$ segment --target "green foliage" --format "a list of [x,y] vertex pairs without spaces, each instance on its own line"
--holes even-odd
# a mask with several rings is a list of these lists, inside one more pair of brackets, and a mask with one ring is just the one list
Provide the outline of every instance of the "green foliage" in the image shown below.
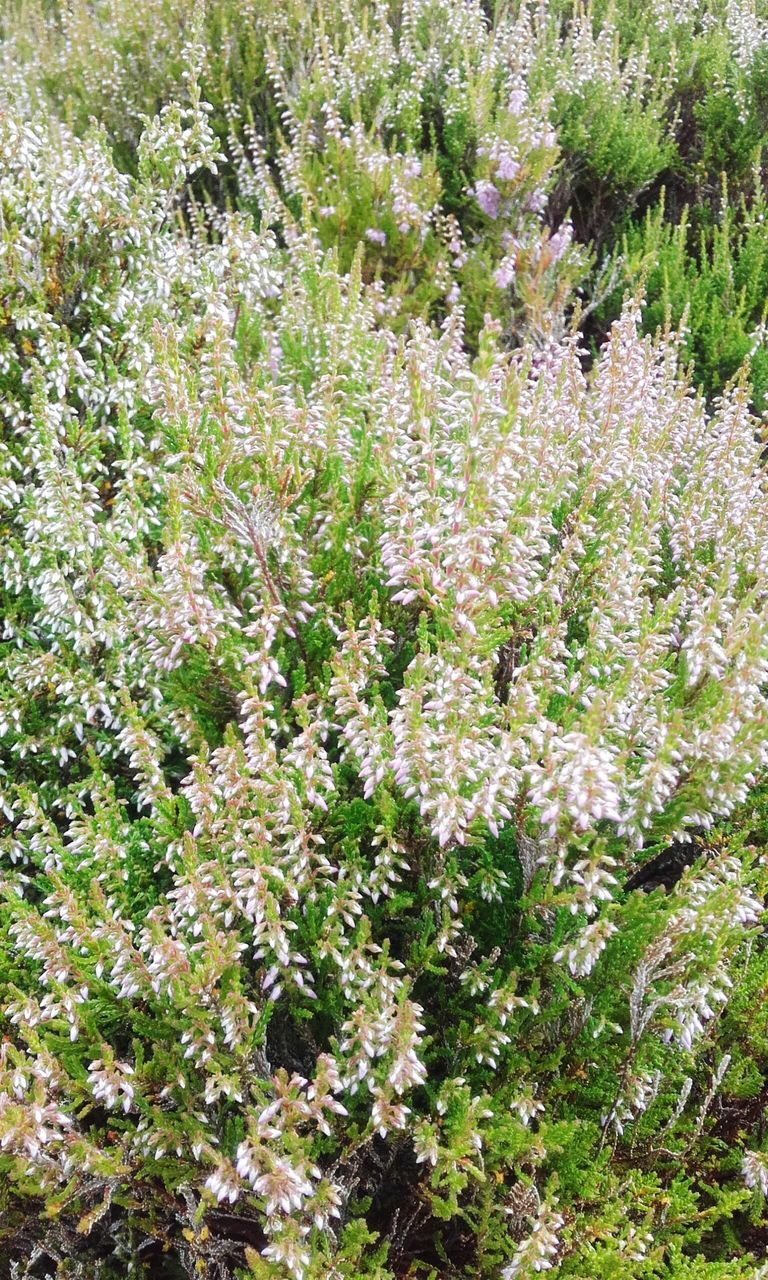
[[[764,326],[768,309],[768,232],[766,228],[766,202],[758,169],[753,192],[733,204],[723,177],[720,208],[710,221],[704,210],[695,218],[685,208],[676,226],[665,219],[665,198],[625,233],[620,246],[626,282],[642,281],[645,294],[643,321],[648,333],[667,326],[684,326],[683,351],[691,364],[693,380],[709,398],[716,396],[748,362],[755,407],[762,413],[768,392],[768,353],[765,348]],[[605,314],[615,313],[619,293],[607,305]]]

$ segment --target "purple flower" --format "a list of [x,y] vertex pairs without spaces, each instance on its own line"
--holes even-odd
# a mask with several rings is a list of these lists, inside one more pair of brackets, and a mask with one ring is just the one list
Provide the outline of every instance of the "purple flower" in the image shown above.
[[366,230],[365,235],[366,239],[373,243],[377,244],[381,246],[385,245],[387,237],[385,232],[376,228],[370,228]]
[[496,187],[489,181],[481,180],[475,185],[474,194],[481,209],[489,218],[496,219],[498,215],[500,206],[500,194]]
[[545,193],[537,190],[531,193],[526,203],[529,211],[536,213],[542,212],[546,206],[547,201]]
[[560,259],[570,243],[572,238],[572,229],[569,223],[563,223],[551,236],[549,240],[549,249],[551,261],[553,264]]
[[513,281],[515,273],[512,258],[505,258],[496,270],[494,274],[494,278],[496,285],[500,288],[507,288]]
[[525,90],[521,88],[515,88],[510,94],[508,105],[509,112],[514,115],[518,115],[522,114],[524,108],[527,100],[527,95]]
[[502,153],[497,163],[496,174],[497,179],[511,181],[515,179],[519,171],[520,167],[519,163],[507,149]]

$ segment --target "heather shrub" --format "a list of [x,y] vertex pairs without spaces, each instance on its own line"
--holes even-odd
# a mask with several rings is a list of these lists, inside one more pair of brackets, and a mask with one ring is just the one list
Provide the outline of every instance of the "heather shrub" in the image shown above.
[[225,0],[180,9],[159,0],[107,4],[6,8],[3,56],[6,78],[29,105],[51,101],[79,134],[94,115],[107,128],[120,167],[133,172],[143,123],[172,98],[187,101],[190,43],[198,48],[196,75],[210,104],[209,123],[230,158],[215,176],[197,174],[191,185],[195,200],[236,207],[281,228],[310,220],[323,246],[336,249],[346,271],[362,242],[364,278],[379,283],[381,314],[399,330],[414,316],[440,323],[459,290],[464,296],[466,344],[474,347],[486,313],[502,321],[508,342],[561,334],[579,293],[589,314],[617,282],[602,266],[630,210],[667,186],[667,206],[676,220],[686,201],[709,202],[725,167],[737,186],[747,177],[764,136],[764,22],[746,2],[680,6],[661,0],[651,7],[555,5],[546,10],[524,3],[490,13],[476,0],[456,5],[437,0],[409,0],[391,7],[317,0],[310,4],[232,6]]
[[[398,329],[409,316],[442,319],[460,292],[464,295],[468,341],[474,342],[487,312],[503,320],[508,340],[561,331],[576,287],[586,275],[590,254],[574,245],[566,208],[556,218],[547,203],[555,182],[558,146],[550,120],[551,95],[546,86],[529,86],[529,71],[540,44],[529,10],[491,28],[480,4],[450,5],[433,1],[400,5],[394,17],[381,7],[361,6],[362,35],[354,22],[340,23],[336,5],[318,4],[315,47],[305,50],[306,30],[274,24],[266,55],[272,92],[281,109],[281,129],[271,138],[254,113],[233,104],[227,146],[238,159],[237,192],[279,224],[300,213],[309,214],[321,245],[338,249],[343,270],[363,245],[363,277],[382,289],[381,312]],[[297,60],[304,57],[312,68],[310,75],[296,75]]]
[[[693,380],[711,399],[749,362],[755,408],[764,409],[768,369],[763,335],[768,277],[768,237],[765,224],[765,203],[758,169],[751,198],[734,202],[728,195],[727,183],[723,181],[720,212],[713,223],[699,216],[695,222],[686,208],[676,226],[665,220],[664,201],[647,213],[642,223],[628,228],[621,246],[626,284],[643,278],[646,292],[642,322],[649,333],[668,323],[684,326],[683,350],[692,363]],[[618,312],[621,298],[618,289],[603,310],[599,323],[605,323],[604,315]]]
[[[236,6],[220,0],[182,9],[157,0],[129,6],[117,1],[95,5],[6,7],[2,51],[5,79],[28,110],[50,101],[79,134],[94,116],[106,128],[120,169],[136,172],[137,142],[146,121],[172,99],[188,102],[190,76],[201,84],[211,127],[228,157],[214,175],[197,171],[184,201],[238,208],[277,230],[311,224],[324,248],[335,248],[345,272],[362,244],[364,278],[380,289],[380,316],[400,331],[416,316],[440,323],[460,291],[463,297],[466,345],[474,349],[487,314],[501,321],[507,343],[563,335],[577,300],[582,315],[606,315],[603,304],[622,276],[615,260],[628,213],[641,203],[656,205],[661,184],[666,184],[666,216],[677,222],[686,203],[716,203],[721,169],[727,168],[737,195],[764,140],[763,21],[745,4],[679,6],[660,0],[652,7],[555,5],[545,11],[523,3],[491,14],[481,4],[414,0],[391,7],[335,3]],[[606,330],[593,317],[588,326],[601,342]]]
[[[766,1168],[757,1118],[743,1135],[727,1123],[727,1106],[755,1096],[763,1033],[745,1028],[745,1008],[765,979],[758,937],[766,875],[753,839],[711,825],[743,804],[766,756],[766,502],[747,384],[737,383],[710,412],[681,375],[681,339],[641,337],[639,307],[625,308],[589,377],[575,335],[543,334],[511,353],[491,318],[470,356],[457,300],[439,331],[417,322],[400,336],[382,321],[382,287],[366,278],[364,244],[347,268],[301,223],[286,224],[284,248],[240,213],[174,217],[196,172],[219,168],[218,146],[192,76],[189,108],[170,105],[143,133],[135,179],[120,173],[97,132],[81,142],[54,122],[3,114],[3,777],[0,1104],[1,1231],[12,1275],[406,1276],[716,1277],[758,1274],[749,1235],[762,1218]],[[655,869],[669,847],[684,850],[666,892],[653,888]]]
[[[577,5],[560,42],[553,111],[558,140],[564,156],[559,196],[573,203],[577,226],[582,237],[605,239],[617,217],[632,207],[641,195],[671,164],[675,155],[674,66],[665,68],[663,53],[652,76],[650,69],[648,45],[641,41],[623,52],[614,14],[610,10],[600,23],[596,22],[592,11]],[[544,76],[551,75],[549,58],[541,66]]]
[[500,7],[433,0],[232,4],[100,3],[1,5],[0,155],[0,1277],[189,1280],[513,1280],[725,1280],[766,1275],[766,836],[768,518],[762,454],[764,267],[760,148],[766,15],[748,0]]
[[183,85],[184,49],[203,10],[189,0],[171,4],[164,0],[137,0],[136,4],[118,0],[93,5],[76,0],[67,4],[7,3],[2,10],[3,57],[6,84],[10,81],[31,105],[39,108],[48,100],[54,101],[71,128],[78,133],[86,133],[94,117],[108,132],[120,164],[134,169],[143,115],[153,115],[178,94]]
[[231,6],[221,0],[183,12],[156,0],[137,6],[111,5],[41,8],[20,27],[7,21],[4,60],[19,98],[34,106],[52,100],[79,133],[94,112],[109,131],[120,164],[134,172],[142,121],[174,96],[185,103],[192,69],[209,105],[209,121],[230,160],[216,176],[193,180],[190,193],[198,202],[237,206],[280,231],[310,221],[322,245],[338,250],[343,271],[363,244],[363,275],[380,288],[380,314],[400,329],[415,315],[441,320],[460,289],[465,289],[468,340],[475,340],[487,310],[502,319],[512,342],[526,333],[562,332],[575,289],[587,276],[590,252],[574,245],[566,208],[556,218],[547,212],[559,152],[549,117],[551,95],[545,84],[529,94],[526,75],[541,43],[528,8],[493,28],[477,0],[457,5],[438,0],[410,0],[393,8],[363,3],[351,10],[327,0],[311,4]]

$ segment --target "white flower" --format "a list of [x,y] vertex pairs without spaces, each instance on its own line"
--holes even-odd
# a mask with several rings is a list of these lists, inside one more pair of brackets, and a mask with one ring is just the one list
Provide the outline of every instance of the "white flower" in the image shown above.
[[768,1195],[768,1160],[763,1152],[746,1151],[742,1161],[742,1176],[747,1187],[759,1189],[763,1196]]

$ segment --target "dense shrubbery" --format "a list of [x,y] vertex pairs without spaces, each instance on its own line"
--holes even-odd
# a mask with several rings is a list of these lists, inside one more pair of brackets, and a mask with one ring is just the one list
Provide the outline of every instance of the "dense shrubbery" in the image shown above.
[[441,1],[188,6],[116,3],[3,9],[5,78],[0,109],[0,589],[2,596],[0,831],[0,1276],[287,1278],[558,1277],[586,1280],[727,1280],[765,1275],[765,1073],[768,1060],[764,763],[768,757],[768,500],[762,471],[764,203],[758,167],[766,21],[745,3],[503,11]]

